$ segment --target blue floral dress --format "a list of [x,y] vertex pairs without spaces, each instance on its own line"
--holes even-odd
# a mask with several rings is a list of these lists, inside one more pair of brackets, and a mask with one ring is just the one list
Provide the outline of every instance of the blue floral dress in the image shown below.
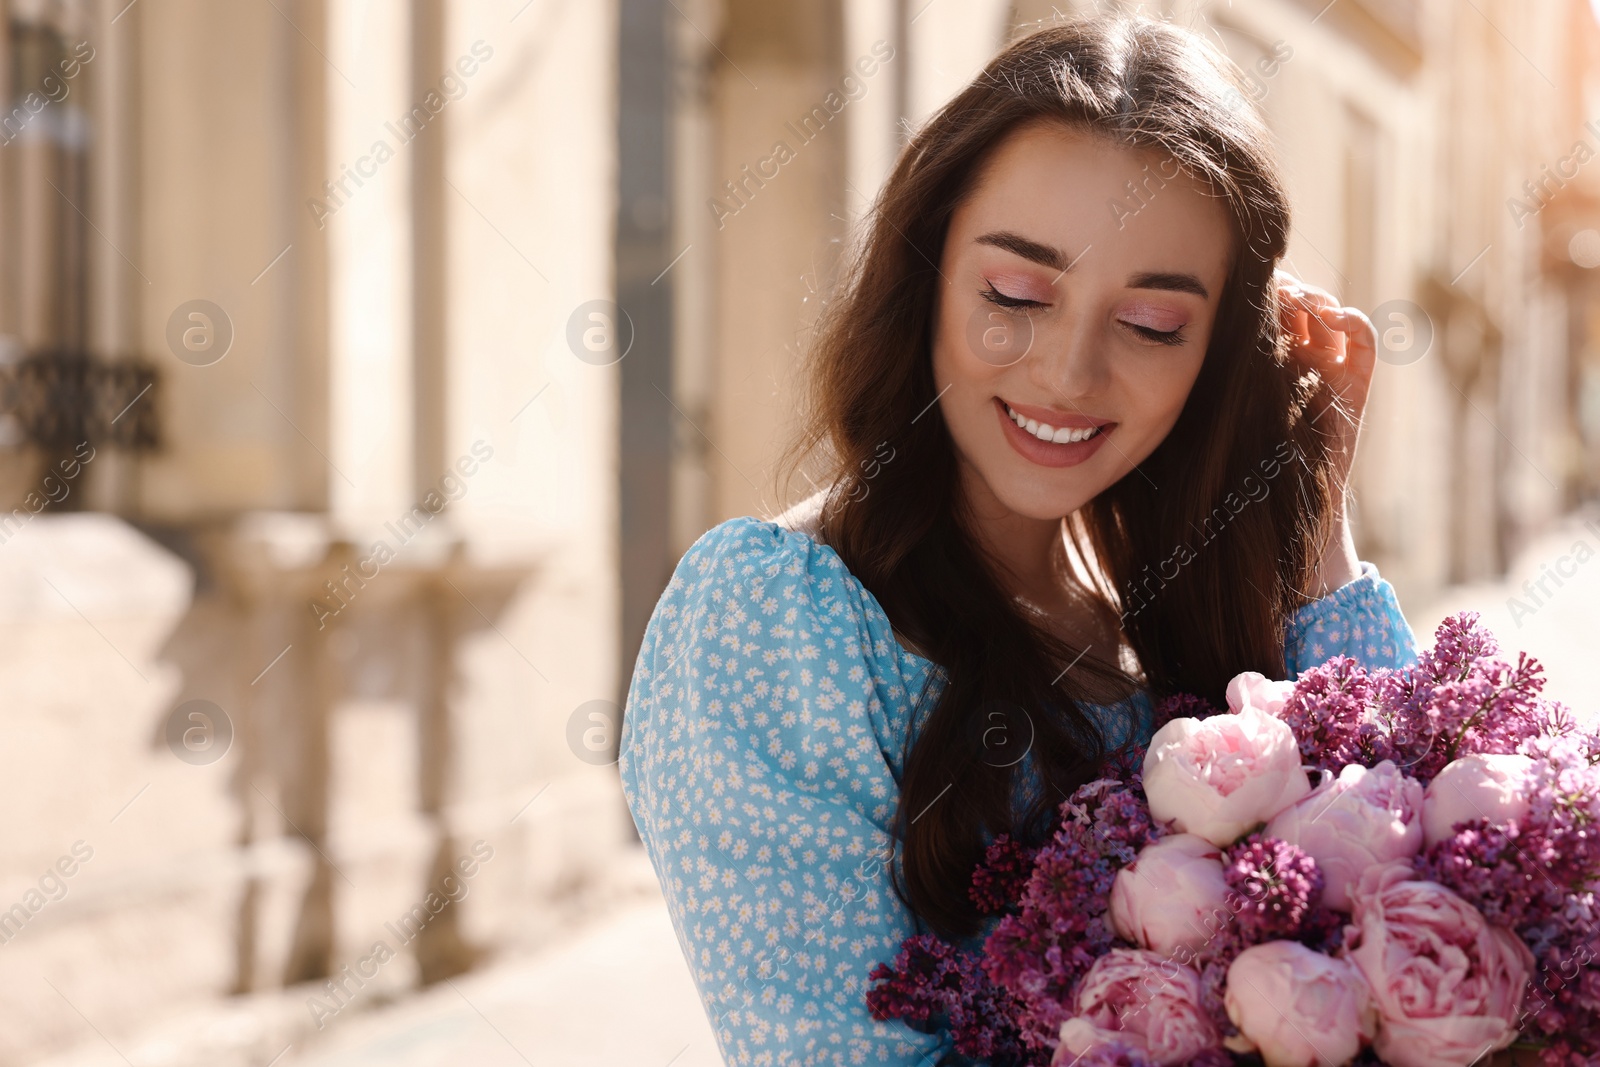
[[[725,522],[702,536],[681,560],[647,627],[628,694],[618,760],[626,799],[666,896],[674,926],[727,1064],[760,1067],[821,1064],[934,1064],[945,1050],[945,1038],[870,1018],[864,999],[871,967],[892,958],[903,939],[915,932],[913,917],[891,888],[888,865],[905,741],[938,690],[935,667],[897,642],[884,611],[833,550],[800,533],[748,517]],[[1390,585],[1365,561],[1359,577],[1296,613],[1285,645],[1289,676],[1342,652],[1372,667],[1415,663],[1415,640]],[[1151,713],[1147,694],[1103,710],[1107,722],[1147,732]]]

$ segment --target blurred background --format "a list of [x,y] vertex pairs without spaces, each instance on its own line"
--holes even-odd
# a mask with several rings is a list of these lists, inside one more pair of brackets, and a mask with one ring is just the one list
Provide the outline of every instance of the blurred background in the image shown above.
[[[906,136],[1016,34],[1095,5],[987,0],[0,0],[0,468],[0,812],[0,1065],[716,1064],[718,1054],[619,792],[614,760],[622,696],[644,624],[680,553],[718,520],[780,509],[772,467],[793,429],[796,372],[844,251]],[[1600,219],[1600,31],[1587,0],[1176,0],[1139,6],[1202,32],[1238,62],[1279,140],[1296,212],[1290,269],[1371,314],[1384,342],[1356,472],[1357,546],[1394,584],[1423,644],[1445,612],[1468,606],[1548,664],[1555,694],[1591,713],[1600,616]]]

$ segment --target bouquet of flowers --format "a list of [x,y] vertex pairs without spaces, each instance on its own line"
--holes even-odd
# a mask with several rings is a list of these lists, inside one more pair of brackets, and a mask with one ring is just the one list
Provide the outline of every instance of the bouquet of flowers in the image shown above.
[[1142,1067],[1192,1065],[1467,1067],[1513,1045],[1547,1067],[1600,1064],[1600,724],[1580,724],[1566,705],[1542,697],[1543,667],[1524,653],[1511,666],[1474,612],[1446,619],[1414,667],[1371,671],[1340,655],[1289,683],[1241,673],[1228,685],[1226,712],[1188,695],[1163,700],[1149,745],[1113,755],[1102,774],[1062,804],[1060,828],[1039,848],[998,837],[971,881],[972,900],[997,922],[978,953],[925,934],[907,939],[892,964],[878,964],[866,999],[875,1017],[949,1033],[959,1054],[1000,1066]]

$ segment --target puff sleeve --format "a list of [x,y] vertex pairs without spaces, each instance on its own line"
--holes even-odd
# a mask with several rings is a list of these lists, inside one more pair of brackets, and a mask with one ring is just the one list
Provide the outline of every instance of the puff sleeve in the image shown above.
[[914,932],[912,916],[892,890],[888,869],[900,755],[919,686],[881,611],[834,553],[804,535],[752,519],[734,519],[705,534],[681,560],[647,627],[628,693],[618,762],[625,796],[666,898],[677,935],[728,1065],[911,1064],[936,1061],[945,1038],[913,1031],[901,1021],[875,1022],[864,1003],[869,971]]

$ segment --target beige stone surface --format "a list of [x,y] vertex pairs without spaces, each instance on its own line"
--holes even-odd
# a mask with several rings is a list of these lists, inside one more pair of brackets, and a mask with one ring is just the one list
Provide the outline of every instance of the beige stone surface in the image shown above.
[[[1536,658],[1546,667],[1546,696],[1565,702],[1584,718],[1600,718],[1600,679],[1596,672],[1600,640],[1600,510],[1592,509],[1568,518],[1538,537],[1514,560],[1505,579],[1456,587],[1418,610],[1407,610],[1420,646],[1432,645],[1434,628],[1447,616],[1457,611],[1476,610],[1500,641],[1503,657],[1514,664],[1519,650]],[[1544,577],[1543,590],[1536,584]]]
[[277,1067],[354,1067],[358,1065],[514,1067],[529,1063],[550,1067],[708,1067],[721,1063],[712,1034],[679,949],[663,902],[658,898],[631,905],[536,958],[459,979],[371,1015],[324,1043],[286,1055]]

